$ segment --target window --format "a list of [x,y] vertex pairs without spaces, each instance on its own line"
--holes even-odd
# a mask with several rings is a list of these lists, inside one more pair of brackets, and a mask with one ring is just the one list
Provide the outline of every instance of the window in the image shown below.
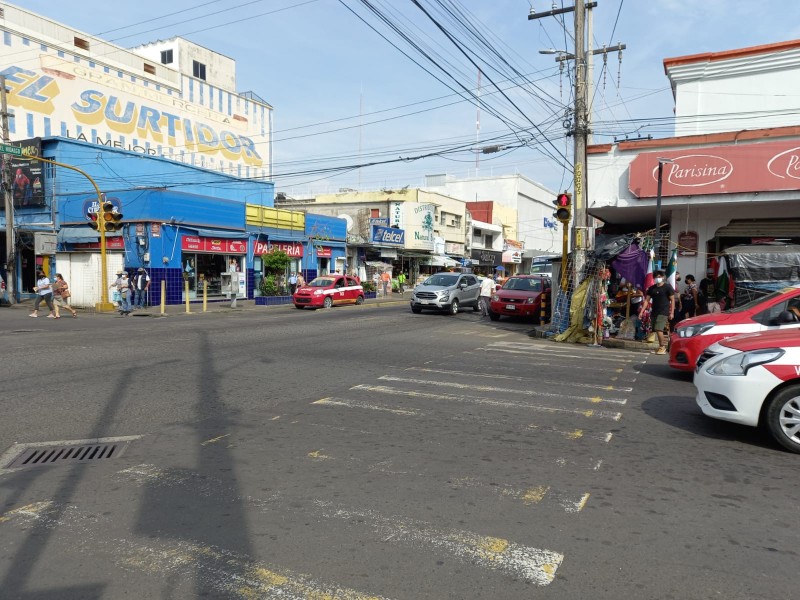
[[75,47],[88,51],[90,48],[89,42],[88,41],[78,37],[74,37],[74,43]]
[[493,245],[493,237],[491,234],[487,234],[486,236],[485,234],[485,239],[484,246],[490,249]]
[[155,66],[147,63],[144,63],[144,71],[147,73],[151,74],[155,74],[156,70]]
[[373,218],[380,218],[380,209],[378,208],[373,208],[371,209],[370,210],[370,217]]
[[204,80],[206,79],[206,65],[203,64],[197,61],[193,61],[193,76],[199,79]]
[[461,226],[461,216],[459,215],[454,215],[453,220],[452,218],[451,226],[457,227],[460,228]]
[[161,51],[160,56],[161,56],[160,61],[163,64],[173,64],[173,50],[171,49]]

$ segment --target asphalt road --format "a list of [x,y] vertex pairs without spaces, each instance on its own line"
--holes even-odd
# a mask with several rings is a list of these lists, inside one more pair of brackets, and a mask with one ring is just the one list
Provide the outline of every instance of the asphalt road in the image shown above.
[[776,599],[797,594],[800,532],[796,522],[800,457],[781,451],[759,431],[706,419],[695,406],[690,378],[669,371],[665,357],[533,339],[526,323],[483,321],[476,313],[412,315],[405,304],[299,311],[287,307],[153,318],[97,316],[32,320],[23,309],[0,309],[0,452],[27,444],[107,438],[125,452],[107,459],[0,471],[0,599],[164,598],[480,599]]

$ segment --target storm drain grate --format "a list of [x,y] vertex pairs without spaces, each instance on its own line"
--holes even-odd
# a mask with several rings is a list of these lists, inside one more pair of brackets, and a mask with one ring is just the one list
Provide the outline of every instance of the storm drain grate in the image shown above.
[[16,456],[5,468],[9,469],[42,466],[94,462],[118,457],[123,454],[128,445],[128,441],[123,442],[68,445],[28,447]]

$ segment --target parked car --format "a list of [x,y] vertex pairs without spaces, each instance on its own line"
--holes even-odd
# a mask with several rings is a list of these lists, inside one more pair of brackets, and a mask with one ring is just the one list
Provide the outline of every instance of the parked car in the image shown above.
[[298,310],[306,307],[317,308],[329,308],[335,305],[344,304],[354,304],[361,305],[364,301],[364,292],[362,287],[355,278],[343,275],[335,274],[317,277],[307,284],[296,290],[293,296],[293,303]]
[[413,289],[410,304],[413,313],[421,313],[423,309],[445,311],[450,314],[457,314],[461,307],[472,307],[474,311],[479,311],[479,301],[480,283],[475,275],[469,273],[441,272],[430,276]]
[[764,425],[777,442],[790,451],[800,453],[800,330],[793,329],[733,336],[711,345],[698,360],[694,381],[697,392],[696,401],[704,414],[710,417],[750,426]]
[[489,315],[492,321],[498,321],[501,315],[530,318],[537,322],[541,319],[542,293],[550,293],[551,287],[551,282],[549,278],[538,275],[515,275],[508,278],[501,288],[497,289],[491,298]]
[[784,322],[780,315],[794,308],[800,309],[800,287],[790,287],[772,293],[743,305],[724,312],[708,314],[690,318],[680,322],[671,336],[669,365],[677,370],[690,371],[694,370],[698,357],[712,344],[725,338],[741,334],[779,329],[800,327],[800,322]]

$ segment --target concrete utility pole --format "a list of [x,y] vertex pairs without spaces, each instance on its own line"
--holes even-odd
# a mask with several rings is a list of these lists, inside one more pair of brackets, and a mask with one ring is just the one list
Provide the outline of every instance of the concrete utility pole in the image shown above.
[[[14,217],[14,210],[12,188],[11,157],[3,153],[2,158],[2,175],[6,225],[6,290],[9,302],[13,305],[16,301],[16,263]],[[2,138],[4,143],[8,143],[10,139],[8,117],[6,78],[0,75],[0,116],[2,120]]]
[[597,6],[597,2],[581,2],[578,6],[561,8],[539,13],[530,12],[528,19],[533,20],[548,16],[553,16],[573,11],[574,15],[575,50],[574,54],[563,51],[546,50],[541,53],[557,54],[555,61],[575,60],[574,128],[571,133],[574,137],[574,157],[573,230],[572,243],[575,254],[575,270],[578,274],[585,261],[585,254],[592,244],[589,228],[588,201],[586,170],[586,154],[587,144],[591,134],[590,128],[591,116],[589,112],[589,92],[592,88],[590,65],[588,59],[595,55],[618,51],[625,49],[624,44],[587,51],[585,27],[586,13]]

